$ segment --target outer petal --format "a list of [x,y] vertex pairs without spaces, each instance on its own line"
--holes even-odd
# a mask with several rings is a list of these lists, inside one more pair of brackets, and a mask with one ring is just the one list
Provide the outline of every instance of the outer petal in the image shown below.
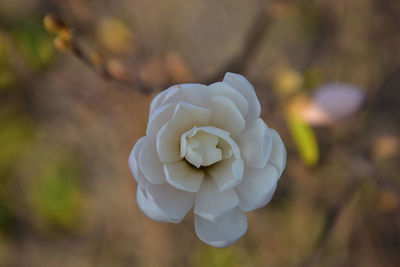
[[272,146],[271,155],[269,161],[269,163],[275,167],[277,169],[278,173],[278,177],[280,177],[286,165],[286,161],[287,153],[283,142],[279,135],[275,130],[271,129],[270,128],[270,132],[272,137]]
[[137,141],[130,154],[128,161],[131,171],[135,179],[140,186],[144,186],[147,182],[147,181],[140,169],[139,170],[138,163],[139,153],[143,145],[146,141],[146,136],[142,137]]
[[201,216],[195,215],[195,229],[196,233],[200,240],[210,245],[217,247],[224,247],[229,246],[236,242],[247,230],[247,219],[245,213],[239,209],[235,209],[232,213],[216,219],[215,221],[210,221],[203,218]]
[[164,169],[167,180],[170,184],[178,189],[190,192],[196,192],[199,190],[204,178],[204,172],[202,169],[198,169],[192,166],[184,160],[179,161],[174,163],[168,164],[164,164]]
[[210,122],[210,124],[218,128],[228,131],[232,137],[236,137],[245,127],[245,121],[243,117],[238,108],[237,108],[232,100],[226,97],[213,97],[211,100],[212,108],[212,112]]
[[265,167],[271,153],[272,141],[272,136],[269,129],[262,119],[260,118],[248,124],[246,128],[236,139],[237,143],[240,147],[242,156],[246,165],[255,168],[261,169]]
[[182,220],[193,205],[195,194],[178,190],[166,183],[161,185],[156,185],[148,183],[145,188],[138,187],[137,192],[137,202],[139,207],[147,216],[156,221],[177,223]]
[[213,96],[222,96],[230,98],[234,103],[237,107],[243,116],[244,118],[247,113],[249,108],[249,105],[245,97],[227,83],[223,82],[217,82],[210,85],[209,86],[210,89]]
[[159,159],[157,153],[155,145],[155,140],[151,138],[147,138],[146,142],[142,146],[139,155],[139,168],[150,183],[157,184],[161,184],[166,182],[166,181],[163,169],[163,165]]
[[215,181],[219,188],[219,192],[234,187],[240,183],[243,177],[244,167],[242,159],[236,159],[232,157],[229,159],[223,160],[207,168],[206,171]]
[[201,84],[179,84],[181,85],[176,85],[176,89],[172,90],[164,99],[162,102],[163,105],[170,103],[187,102],[199,106],[207,108],[209,107],[209,100],[212,96],[209,87]]
[[247,212],[253,210],[260,208],[266,205],[271,199],[275,191],[277,185],[278,175],[277,171],[274,166],[269,164],[263,169],[245,168],[244,178],[240,184],[236,188],[239,198],[239,206],[242,210]]
[[152,115],[149,119],[149,120],[146,131],[146,135],[149,136],[156,136],[156,135],[159,130],[168,120],[172,119],[173,113],[174,113],[176,104],[172,103],[166,105],[160,106],[154,109]]
[[163,101],[167,94],[174,90],[175,87],[176,89],[176,86],[173,86],[157,94],[153,99],[150,105],[150,113],[149,118],[151,118],[153,114],[153,112],[157,107],[161,106]]
[[218,187],[214,180],[210,177],[207,177],[204,181],[199,191],[196,196],[195,203],[194,213],[208,220],[213,221],[217,218],[231,213],[234,208],[239,204],[239,200],[234,189],[225,190],[225,191],[219,193]]
[[176,107],[172,120],[168,122],[161,128],[157,134],[157,141],[156,145],[158,154],[161,161],[165,163],[170,163],[175,162],[180,159],[180,141],[181,135],[185,132],[189,130],[195,125],[201,126],[207,124],[211,115],[211,110],[192,105],[184,102],[180,102]]
[[224,77],[223,81],[229,84],[246,98],[249,105],[249,110],[244,119],[248,122],[250,122],[256,119],[260,116],[261,108],[253,86],[252,86],[244,76],[238,74],[227,72]]

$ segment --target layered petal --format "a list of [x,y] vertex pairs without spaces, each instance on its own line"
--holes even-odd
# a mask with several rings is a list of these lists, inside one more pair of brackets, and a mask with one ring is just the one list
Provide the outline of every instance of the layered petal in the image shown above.
[[161,222],[168,222],[177,223],[181,221],[192,207],[194,202],[195,194],[179,190],[171,186],[167,183],[160,185],[156,185],[148,183],[144,188],[138,187],[137,190],[137,202],[140,209],[149,217],[154,220]]
[[286,163],[287,152],[286,151],[285,146],[280,136],[275,130],[271,129],[270,128],[270,132],[272,137],[272,144],[271,155],[269,161],[269,163],[275,167],[277,169],[278,173],[278,177],[280,177],[284,169],[285,169]]
[[249,105],[245,97],[227,83],[223,82],[217,82],[210,85],[209,86],[210,90],[211,88],[211,93],[213,97],[218,96],[222,96],[227,97],[232,100],[243,116],[244,117],[245,117],[248,111],[249,107]]
[[240,183],[242,179],[244,170],[244,165],[242,159],[237,159],[231,156],[231,158],[223,160],[213,165],[206,169],[206,171],[215,181],[218,186],[220,192],[234,187]]
[[164,170],[166,177],[167,181],[173,186],[178,189],[190,192],[196,192],[199,190],[204,178],[204,170],[196,168],[185,161],[181,159],[180,161],[173,163],[168,164],[164,164]]
[[211,92],[209,87],[201,84],[179,84],[181,85],[176,85],[176,89],[172,90],[167,94],[162,102],[163,105],[170,103],[187,102],[198,106],[208,108],[209,106],[209,99],[212,97]]
[[208,220],[198,215],[195,215],[195,229],[196,233],[200,240],[210,245],[217,247],[224,247],[229,246],[236,242],[247,230],[247,219],[245,213],[239,209],[235,209],[234,211],[224,216],[218,218],[213,221]]
[[137,141],[130,154],[128,161],[131,171],[135,179],[140,186],[143,186],[148,182],[139,168],[138,163],[139,153],[143,145],[146,141],[147,137],[145,136],[143,137],[142,137]]
[[260,118],[248,124],[246,128],[236,139],[237,144],[240,148],[242,156],[246,165],[251,167],[260,169],[264,168],[267,162],[270,157],[272,145],[272,135],[270,134],[270,130],[261,118]]
[[275,191],[277,184],[278,177],[278,173],[274,166],[268,164],[264,169],[246,168],[244,172],[244,177],[241,183],[236,187],[236,191],[239,197],[239,206],[242,210],[247,212],[253,210],[260,208],[268,204],[272,197]]
[[159,130],[167,121],[171,120],[172,117],[175,110],[176,104],[172,103],[166,105],[160,106],[154,109],[152,115],[149,120],[146,130],[146,135],[149,136],[156,136],[156,135]]
[[260,104],[255,92],[254,88],[243,75],[227,72],[224,77],[223,82],[224,82],[230,85],[246,98],[249,106],[249,109],[247,113],[244,118],[248,122],[255,120],[260,116],[261,109]]
[[172,86],[156,95],[152,101],[150,105],[150,113],[149,118],[151,118],[155,109],[162,105],[162,103],[164,99],[167,95],[173,91],[178,89],[175,84],[175,86]]
[[214,180],[207,176],[204,180],[200,189],[196,196],[195,203],[194,213],[208,220],[213,221],[217,218],[225,215],[231,213],[234,208],[239,204],[239,200],[234,189],[230,189],[220,192],[217,185]]
[[181,135],[185,132],[189,130],[196,125],[203,125],[207,124],[210,118],[211,114],[211,110],[203,108],[184,102],[180,102],[176,107],[172,119],[162,126],[160,130],[158,131],[156,145],[158,154],[161,161],[165,163],[170,163],[175,162],[180,159],[180,143]]
[[241,113],[232,100],[226,97],[222,97],[218,96],[211,99],[212,111],[210,122],[211,125],[229,132],[232,137],[236,137],[245,127],[246,123]]
[[165,176],[164,174],[163,165],[159,159],[156,149],[154,141],[152,138],[147,138],[146,143],[145,141],[140,150],[139,157],[139,167],[142,172],[146,178],[150,183],[157,184],[161,184],[166,182]]

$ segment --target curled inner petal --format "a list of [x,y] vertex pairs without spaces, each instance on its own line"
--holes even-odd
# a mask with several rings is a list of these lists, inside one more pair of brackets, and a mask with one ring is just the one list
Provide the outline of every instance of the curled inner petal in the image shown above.
[[231,137],[230,139],[229,133],[217,128],[209,126],[201,127],[196,126],[181,136],[180,153],[180,157],[186,159],[189,163],[198,168],[204,166],[210,166],[224,159],[232,158],[232,154],[236,158],[240,158],[240,154],[239,149]]

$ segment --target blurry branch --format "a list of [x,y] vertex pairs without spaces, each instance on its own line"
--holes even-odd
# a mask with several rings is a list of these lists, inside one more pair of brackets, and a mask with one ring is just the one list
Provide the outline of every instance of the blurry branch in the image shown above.
[[131,78],[133,76],[128,74],[126,69],[119,61],[111,60],[107,61],[103,60],[99,53],[95,52],[89,52],[85,51],[73,35],[72,29],[65,24],[61,19],[53,15],[49,14],[45,16],[43,23],[46,30],[56,35],[54,42],[54,46],[59,50],[63,52],[70,52],[79,60],[96,73],[105,81],[113,81],[126,88],[140,91],[144,93],[149,93],[153,90],[143,82],[138,76]]
[[298,267],[309,267],[317,265],[323,256],[329,243],[331,237],[334,231],[336,225],[341,215],[346,208],[350,204],[361,185],[363,180],[359,179],[353,179],[348,181],[348,183],[343,190],[339,195],[333,206],[329,208],[326,216],[326,220],[314,246],[314,249],[311,255],[306,258]]
[[205,83],[211,83],[221,79],[227,71],[231,72],[240,73],[244,71],[260,45],[261,44],[267,30],[268,30],[272,20],[271,7],[274,3],[274,2],[263,5],[258,14],[255,18],[246,35],[244,39],[245,41],[241,50],[225,65],[211,77],[207,79]]

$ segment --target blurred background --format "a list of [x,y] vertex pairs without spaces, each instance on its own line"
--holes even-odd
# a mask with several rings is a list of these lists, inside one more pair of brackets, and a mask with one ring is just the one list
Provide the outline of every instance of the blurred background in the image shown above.
[[[190,0],[63,0],[1,0],[0,5],[0,266],[400,266],[399,161],[400,95],[400,2],[396,0],[296,0],[292,1]],[[173,84],[185,82],[209,83],[221,80],[226,71],[242,73],[254,84],[261,102],[263,119],[280,133],[288,149],[288,162],[274,198],[268,206],[248,214],[249,230],[233,247],[218,249],[205,245],[195,236],[192,213],[179,225],[154,222],[141,213],[136,204],[136,183],[129,170],[127,159],[134,144],[145,132],[150,101],[155,94]],[[44,16],[51,13],[63,21],[48,16],[44,26]]]

